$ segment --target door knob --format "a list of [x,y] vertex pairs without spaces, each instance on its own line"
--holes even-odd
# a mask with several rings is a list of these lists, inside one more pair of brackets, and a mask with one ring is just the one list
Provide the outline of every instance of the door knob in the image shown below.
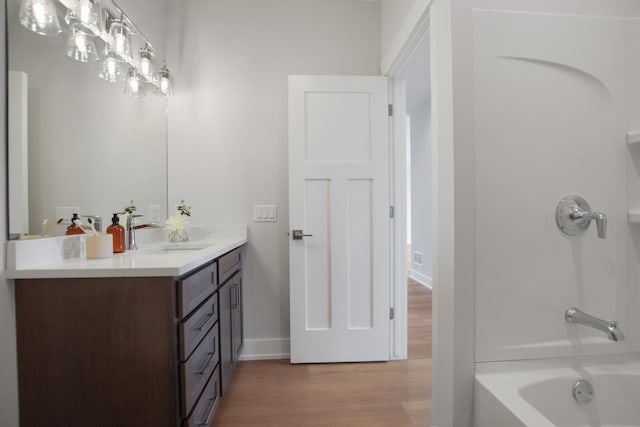
[[314,235],[310,234],[303,234],[303,230],[292,230],[292,239],[295,240],[302,240],[304,236],[305,237],[311,237]]

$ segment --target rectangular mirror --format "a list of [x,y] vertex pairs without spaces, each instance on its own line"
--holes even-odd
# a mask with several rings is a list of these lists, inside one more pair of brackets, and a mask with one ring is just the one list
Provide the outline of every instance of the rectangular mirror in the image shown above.
[[[76,61],[67,55],[69,30],[65,23],[64,7],[54,0],[63,32],[56,36],[39,35],[22,26],[19,19],[20,0],[9,0],[7,4],[8,52],[9,142],[9,185],[10,237],[27,234],[40,234],[44,218],[54,223],[62,216],[68,223],[71,214],[76,211],[81,215],[97,215],[102,217],[102,230],[109,226],[112,213],[119,212],[133,200],[142,217],[140,223],[162,223],[167,216],[167,97],[155,95],[149,86],[145,98],[132,98],[124,94],[125,82],[111,83],[99,77],[104,57],[104,41],[94,38],[99,60],[84,63]],[[59,227],[56,234],[63,234],[65,227]],[[123,64],[123,73],[127,74],[128,66]],[[162,64],[155,64],[157,70]]]

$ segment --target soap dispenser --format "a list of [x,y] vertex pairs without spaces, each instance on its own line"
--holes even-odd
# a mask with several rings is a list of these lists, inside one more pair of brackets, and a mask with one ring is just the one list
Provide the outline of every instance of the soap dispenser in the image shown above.
[[113,235],[113,253],[121,253],[125,251],[125,231],[124,227],[119,224],[119,217],[117,213],[114,213],[112,219],[112,224],[107,228],[106,233]]
[[65,234],[68,235],[72,235],[85,234],[84,230],[75,224],[75,220],[80,220],[80,219],[77,213],[73,213],[73,215],[71,219],[71,225],[69,225],[66,229]]

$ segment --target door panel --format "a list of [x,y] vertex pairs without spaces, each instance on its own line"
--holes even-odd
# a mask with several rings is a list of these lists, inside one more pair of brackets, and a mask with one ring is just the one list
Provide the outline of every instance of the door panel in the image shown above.
[[290,229],[302,230],[309,236],[290,242],[291,362],[297,363],[389,360],[389,164],[387,79],[382,77],[294,76],[289,80],[289,115]]

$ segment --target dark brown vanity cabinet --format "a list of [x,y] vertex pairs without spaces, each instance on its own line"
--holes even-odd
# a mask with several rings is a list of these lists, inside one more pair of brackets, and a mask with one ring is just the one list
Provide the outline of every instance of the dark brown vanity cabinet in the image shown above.
[[242,287],[241,253],[239,249],[228,254],[219,260],[219,280],[221,284],[218,290],[218,298],[220,309],[220,344],[221,362],[220,366],[222,391],[224,395],[233,370],[239,359],[244,344],[243,339]]
[[241,269],[239,248],[181,277],[131,277],[52,279],[21,279],[16,281],[16,309],[20,418],[20,427],[135,427],[202,427],[211,425],[222,394],[221,378],[229,379],[230,370],[223,368],[229,343],[233,346],[229,362],[232,369],[242,347]]

